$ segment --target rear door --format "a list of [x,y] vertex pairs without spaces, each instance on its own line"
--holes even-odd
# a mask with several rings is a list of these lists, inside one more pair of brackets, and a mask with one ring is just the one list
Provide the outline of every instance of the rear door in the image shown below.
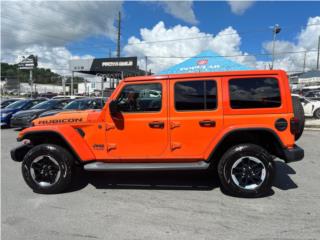
[[187,160],[194,161],[194,159],[203,159],[206,151],[221,129],[223,123],[221,98],[221,78],[204,78],[202,79],[192,79],[170,80],[170,112],[169,116],[170,134],[170,153],[172,158],[182,159]]

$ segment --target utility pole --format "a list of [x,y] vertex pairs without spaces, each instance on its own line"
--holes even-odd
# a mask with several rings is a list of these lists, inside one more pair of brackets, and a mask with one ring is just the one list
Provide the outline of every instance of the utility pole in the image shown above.
[[145,75],[148,75],[148,58],[149,57],[145,56]]
[[318,46],[317,59],[317,70],[319,70],[319,64],[320,50],[320,37],[319,35],[318,42]]
[[87,82],[85,78],[84,80],[84,84],[85,88],[84,95],[85,97],[87,94]]
[[101,96],[103,99],[104,95],[104,82],[106,78],[105,79],[105,75],[102,75],[101,78]]
[[303,68],[303,72],[305,72],[306,62],[307,51],[304,52],[304,57]]
[[74,95],[74,88],[73,90],[74,86],[73,83],[74,85],[74,71],[72,71],[71,82],[71,86],[70,87],[71,91],[70,95]]
[[119,10],[118,21],[118,32],[117,47],[117,56],[119,59],[120,55],[120,44],[121,28],[121,13]]
[[32,69],[30,69],[29,74],[29,81],[31,89],[30,96],[32,99],[33,93],[33,74]]
[[64,98],[66,95],[66,86],[65,85],[66,81],[66,77],[64,76],[62,76],[62,80],[63,94]]

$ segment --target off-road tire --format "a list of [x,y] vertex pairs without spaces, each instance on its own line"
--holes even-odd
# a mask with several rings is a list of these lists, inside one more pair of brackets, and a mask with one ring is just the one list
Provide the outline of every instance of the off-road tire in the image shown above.
[[[74,160],[71,154],[67,150],[60,146],[51,144],[42,144],[34,147],[26,154],[23,160],[22,165],[22,174],[25,181],[31,189],[35,192],[45,194],[53,194],[60,193],[67,189],[70,185],[73,173],[73,167]],[[55,161],[59,164],[60,168],[60,176],[56,182],[52,186],[46,187],[41,186],[34,181],[31,175],[31,165],[34,159],[38,157],[44,155],[49,156],[55,159]]]
[[304,110],[302,105],[298,97],[294,96],[292,96],[292,101],[293,107],[294,117],[298,119],[299,123],[298,124],[298,128],[295,134],[295,140],[297,141],[301,136],[303,132],[305,124],[305,119]]
[[318,119],[320,119],[320,108],[318,109],[314,112],[314,117]]
[[[218,167],[218,174],[220,179],[222,191],[227,194],[238,197],[242,197],[246,198],[253,197],[259,197],[264,196],[270,193],[274,178],[275,174],[275,165],[272,156],[263,148],[257,145],[251,144],[241,144],[232,147],[226,151],[219,162]],[[263,164],[265,168],[266,175],[260,186],[255,189],[244,189],[238,186],[233,180],[231,174],[233,164],[239,159],[246,156],[251,156],[260,160]]]

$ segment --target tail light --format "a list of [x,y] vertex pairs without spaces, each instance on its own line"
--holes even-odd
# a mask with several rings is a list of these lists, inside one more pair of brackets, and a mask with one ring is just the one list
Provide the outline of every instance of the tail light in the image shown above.
[[298,130],[299,123],[299,119],[295,117],[294,117],[290,119],[290,130],[292,134],[297,134]]

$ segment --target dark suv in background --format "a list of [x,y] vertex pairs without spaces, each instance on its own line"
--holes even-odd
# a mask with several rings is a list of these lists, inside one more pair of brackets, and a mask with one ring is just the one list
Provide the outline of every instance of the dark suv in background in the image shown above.
[[40,114],[50,110],[56,110],[61,109],[72,100],[68,99],[58,99],[56,100],[49,100],[38,104],[32,107],[31,109],[23,111],[20,111],[13,115],[11,119],[11,127],[24,128],[31,126],[31,121],[39,117]]
[[82,99],[78,99],[73,101],[68,104],[62,109],[57,109],[49,111],[43,112],[45,113],[40,114],[40,117],[51,116],[61,112],[64,112],[78,110],[97,109],[102,109],[105,104],[106,100],[107,99],[101,98],[84,98]]

